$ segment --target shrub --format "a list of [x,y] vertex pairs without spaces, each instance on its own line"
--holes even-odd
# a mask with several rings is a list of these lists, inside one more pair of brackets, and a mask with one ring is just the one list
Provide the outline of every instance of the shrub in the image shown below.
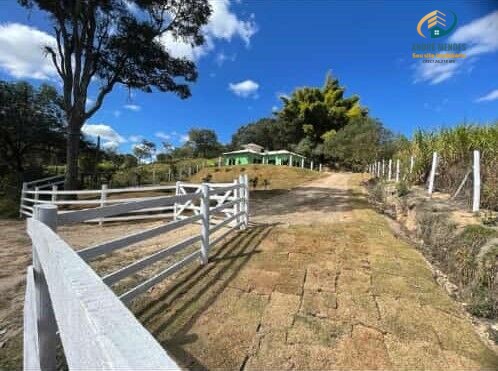
[[396,190],[397,194],[399,197],[403,197],[409,194],[410,191],[408,185],[406,181],[402,180],[396,184]]
[[213,175],[212,177],[212,174],[208,173],[205,177],[202,178],[202,182],[204,182],[209,183],[212,179]]
[[429,211],[423,211],[417,215],[417,236],[424,242],[424,249],[430,256],[441,264],[443,268],[447,268],[448,256],[448,247],[452,240],[456,229],[456,224],[451,219],[448,213],[444,213]]
[[371,189],[370,193],[373,200],[374,201],[378,203],[384,203],[386,200],[386,193],[384,183],[380,182],[375,183]]
[[19,214],[19,200],[14,199],[9,197],[1,197],[0,195],[0,217],[11,218],[17,217]]

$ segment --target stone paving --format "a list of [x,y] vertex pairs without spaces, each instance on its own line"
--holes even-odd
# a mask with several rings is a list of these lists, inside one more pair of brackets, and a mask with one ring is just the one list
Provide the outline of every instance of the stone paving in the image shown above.
[[254,226],[226,244],[212,251],[210,263],[202,268],[195,267],[160,285],[133,306],[133,310],[141,321],[184,367],[195,369],[237,369],[244,370],[267,369],[451,369],[498,369],[498,358],[480,339],[460,306],[452,301],[433,279],[430,269],[419,252],[394,236],[385,220],[371,209],[357,189],[359,177],[346,174],[335,174],[275,198],[279,212],[273,212],[270,202],[254,206]]

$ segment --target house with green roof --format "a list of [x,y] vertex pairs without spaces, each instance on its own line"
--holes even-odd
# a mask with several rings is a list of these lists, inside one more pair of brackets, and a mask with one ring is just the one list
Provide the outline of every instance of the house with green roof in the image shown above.
[[265,164],[269,164],[287,166],[304,167],[306,159],[305,157],[297,153],[285,150],[279,150],[267,151],[262,146],[252,143],[250,143],[243,146],[241,150],[232,151],[223,153],[223,164],[227,166],[234,165]]

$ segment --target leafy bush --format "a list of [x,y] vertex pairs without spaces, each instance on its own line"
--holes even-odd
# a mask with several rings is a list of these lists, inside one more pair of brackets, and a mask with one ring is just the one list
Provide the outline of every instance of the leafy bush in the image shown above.
[[18,200],[6,197],[1,197],[0,195],[0,217],[9,218],[13,218],[19,216],[19,202]]
[[408,185],[406,181],[402,180],[396,184],[396,191],[398,196],[401,197],[408,195],[410,191]]
[[386,200],[386,193],[384,184],[380,181],[375,183],[371,189],[370,195],[373,200],[374,201],[378,203],[384,203]]

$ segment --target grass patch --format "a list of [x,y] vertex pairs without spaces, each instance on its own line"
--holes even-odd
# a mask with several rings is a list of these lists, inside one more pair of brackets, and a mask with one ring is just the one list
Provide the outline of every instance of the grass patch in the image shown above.
[[305,169],[282,166],[266,165],[259,164],[255,165],[233,166],[220,168],[205,168],[195,174],[189,180],[196,183],[208,178],[210,182],[231,182],[241,174],[247,174],[249,178],[249,182],[252,189],[263,189],[267,190],[284,189],[290,189],[299,185],[305,182],[320,178],[323,174],[318,172]]

